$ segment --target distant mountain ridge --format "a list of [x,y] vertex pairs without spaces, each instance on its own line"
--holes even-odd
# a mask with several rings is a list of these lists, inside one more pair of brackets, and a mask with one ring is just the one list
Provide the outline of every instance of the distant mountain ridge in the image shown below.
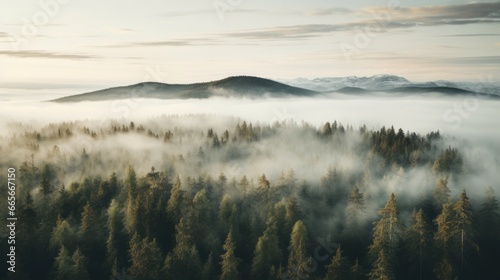
[[[302,88],[318,91],[341,91],[345,88],[358,88],[370,91],[389,91],[401,88],[424,88],[437,90],[440,93],[442,88],[445,93],[449,93],[454,88],[460,91],[465,91],[469,92],[500,95],[500,83],[491,81],[469,82],[453,82],[441,80],[428,82],[412,82],[405,78],[394,75],[383,74],[369,77],[359,77],[355,76],[339,77],[327,77],[311,79],[301,78],[287,80],[283,79],[277,80],[283,83]],[[427,91],[422,89],[422,92]]]
[[301,78],[290,80],[274,80],[251,76],[235,76],[216,81],[188,84],[171,84],[152,82],[146,82],[127,86],[115,87],[81,94],[63,97],[52,101],[59,102],[97,101],[136,98],[181,99],[204,99],[212,97],[235,97],[258,98],[272,97],[276,98],[299,97],[309,97],[331,93],[339,93],[353,95],[361,95],[376,92],[383,92],[393,94],[418,94],[435,93],[452,96],[474,94],[486,97],[500,98],[498,88],[493,86],[483,92],[476,90],[480,88],[470,83],[464,83],[460,85],[445,81],[441,81],[422,83],[413,83],[402,77],[391,75],[378,75],[370,77],[340,77],[318,78],[312,80]]
[[110,88],[86,93],[59,98],[52,101],[60,102],[97,101],[106,100],[135,98],[139,97],[144,98],[173,99],[203,99],[217,96],[228,97],[247,97],[251,98],[272,97],[282,97],[311,96],[319,93],[311,90],[295,87],[271,80],[257,77],[247,76],[235,76],[226,78],[221,80],[203,83],[185,84],[171,84],[151,82],[140,83],[128,86]]

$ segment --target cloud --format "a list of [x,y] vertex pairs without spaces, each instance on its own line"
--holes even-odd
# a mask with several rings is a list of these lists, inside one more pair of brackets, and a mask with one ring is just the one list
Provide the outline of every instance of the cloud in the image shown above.
[[313,10],[306,12],[305,14],[309,16],[321,16],[336,15],[340,14],[342,15],[351,14],[352,12],[352,10],[346,8],[336,7],[332,7],[334,8],[329,8]]
[[[191,10],[175,11],[158,14],[162,17],[172,18],[179,17],[193,16],[209,14],[216,14],[216,11],[213,9],[200,9],[196,10]],[[250,13],[261,12],[261,11],[253,9],[245,9],[240,8],[232,10],[231,9],[231,13]]]
[[443,35],[438,36],[440,37],[483,37],[496,36],[500,36],[500,33],[479,33],[477,34],[461,34]]
[[[479,24],[491,23],[490,24],[500,23],[500,2],[493,3],[476,3],[460,5],[450,5],[406,8],[373,7],[360,10],[355,14],[365,16],[372,16],[372,19],[361,20],[334,24],[313,24],[289,26],[283,26],[222,34],[222,36],[233,37],[247,39],[261,39],[265,40],[272,39],[299,39],[317,37],[333,32],[350,31],[360,28],[370,28],[370,32],[385,32],[394,29],[414,28],[420,26],[435,26],[456,25]],[[316,12],[316,15],[332,13],[339,10],[331,9],[333,10],[324,10]]]
[[[320,37],[337,32],[352,32],[358,29],[367,29],[371,32],[378,33],[399,30],[405,30],[409,31],[420,26],[435,26],[481,24],[493,24],[500,23],[500,2],[492,3],[477,3],[458,5],[448,5],[405,8],[372,7],[354,11],[338,7],[322,9],[306,12],[306,15],[319,16],[337,14],[351,14],[365,19],[332,24],[308,24],[270,27],[265,28],[241,30],[198,37],[173,40],[137,42],[130,42],[104,47],[139,47],[172,46],[213,45],[225,44],[229,40],[238,39],[241,44],[241,40],[260,41],[285,40],[301,40]],[[173,12],[162,15],[169,16],[184,16],[212,12],[212,10],[199,10],[195,11],[189,11]],[[463,34],[463,36],[494,36],[499,34]],[[234,12],[255,12],[255,10],[244,10],[238,9]]]
[[1,55],[18,58],[36,58],[59,59],[71,59],[75,60],[86,59],[93,59],[98,58],[100,57],[78,54],[64,54],[42,51],[0,51],[0,55]]
[[99,47],[110,48],[118,48],[141,47],[158,47],[173,46],[173,47],[201,45],[216,45],[219,41],[213,38],[203,37],[197,38],[190,38],[174,40],[161,40],[153,41],[131,42],[127,42],[110,45],[102,46]]

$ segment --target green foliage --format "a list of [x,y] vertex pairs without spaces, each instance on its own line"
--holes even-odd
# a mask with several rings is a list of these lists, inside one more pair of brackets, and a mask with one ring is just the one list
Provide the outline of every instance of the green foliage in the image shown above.
[[432,168],[434,172],[439,174],[444,173],[451,173],[458,174],[463,172],[464,164],[463,158],[459,151],[455,148],[448,147],[448,148],[441,152],[441,153],[435,161]]
[[128,270],[131,276],[137,279],[151,280],[160,279],[163,260],[163,257],[155,239],[150,240],[149,238],[140,239],[137,234],[133,234],[135,235],[131,238],[129,252],[131,265]]
[[62,246],[59,251],[54,263],[54,279],[57,280],[62,280],[71,279],[72,274],[71,267],[71,258],[68,251],[67,250],[64,246]]
[[222,274],[221,272],[220,280],[239,280],[240,276],[238,270],[238,266],[240,261],[235,255],[235,243],[232,237],[232,231],[230,231],[223,246],[224,253],[221,257],[221,268]]
[[370,273],[369,274],[369,279],[372,280],[391,280],[395,279],[395,278],[392,266],[389,261],[387,256],[383,249],[381,249],[378,254],[377,258],[373,265],[373,267]]
[[433,192],[434,199],[434,203],[436,208],[441,209],[443,204],[450,203],[451,201],[451,192],[448,186],[448,176],[444,176],[446,177],[440,177],[437,183]]
[[325,280],[340,280],[345,279],[347,274],[345,273],[347,272],[346,261],[345,257],[342,256],[342,251],[339,246],[336,251],[336,253],[331,259],[331,263],[326,267],[327,271],[326,275]]
[[175,233],[176,244],[173,250],[169,253],[165,259],[163,269],[167,277],[181,280],[198,279],[201,277],[202,271],[202,266],[198,251],[193,242],[189,227],[184,218],[182,218],[176,228],[176,235]]
[[279,247],[279,241],[277,232],[276,222],[272,216],[268,221],[266,229],[258,240],[256,244],[254,252],[254,256],[252,260],[252,266],[251,271],[252,279],[267,279],[270,269],[273,264],[277,264],[282,258],[282,253]]
[[[500,217],[497,200],[491,188],[483,202],[462,192],[455,203],[450,195],[458,188],[475,181],[454,173],[461,172],[464,160],[458,150],[449,148],[438,154],[442,144],[439,132],[423,136],[391,128],[371,131],[364,127],[357,132],[334,121],[318,128],[307,124],[279,123],[270,125],[240,122],[227,129],[217,125],[207,134],[207,126],[203,127],[204,137],[198,129],[151,122],[136,123],[112,121],[109,127],[98,128],[77,123],[58,124],[8,139],[21,155],[18,170],[18,210],[19,270],[30,272],[16,275],[17,279],[114,279],[121,274],[138,279],[364,279],[368,276],[372,279],[454,279],[490,279],[496,272],[496,257],[500,243]],[[166,147],[161,153],[139,152],[134,166],[130,151],[124,151],[122,145],[110,150],[96,146],[85,150],[78,145],[71,154],[65,149],[82,135],[99,144],[124,134],[140,138],[148,145]],[[379,206],[378,196],[386,191],[384,184],[393,173],[392,165],[404,168],[398,188],[398,204],[392,194],[380,211],[371,235],[372,212]],[[320,238],[331,234],[344,250],[331,251],[328,260],[317,258],[317,249],[324,249]],[[310,164],[310,169],[282,172],[294,159]],[[297,149],[296,158],[273,162],[274,156],[290,148]],[[407,195],[415,186],[422,187],[429,202]],[[439,177],[433,193],[427,189],[433,182],[432,163]],[[405,185],[415,174],[425,176],[419,184]],[[405,228],[400,220],[415,208],[424,210],[414,211]],[[355,153],[359,157],[351,164],[342,164]],[[24,143],[26,139],[37,141],[36,145]],[[470,205],[482,205],[477,212]],[[427,222],[435,218],[435,227]],[[5,139],[0,138],[3,152]],[[327,163],[337,163],[331,169]],[[51,154],[45,159],[43,153]],[[0,187],[6,192],[5,184]]]
[[307,245],[308,239],[306,225],[305,227],[304,223],[300,220],[295,223],[292,231],[290,239],[290,244],[288,248],[289,253],[288,264],[288,277],[295,279],[307,277],[307,267],[310,260],[307,251]]
[[384,250],[384,259],[390,266],[391,270],[394,270],[396,262],[396,256],[402,231],[401,224],[394,194],[392,192],[384,207],[380,209],[379,214],[382,218],[375,224],[373,242],[369,248],[369,253],[372,261],[380,257],[379,252]]

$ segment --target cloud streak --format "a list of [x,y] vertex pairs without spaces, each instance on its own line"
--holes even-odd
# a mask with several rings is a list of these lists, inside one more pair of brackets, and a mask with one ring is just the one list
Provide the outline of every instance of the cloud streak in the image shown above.
[[67,59],[76,60],[95,59],[100,57],[80,54],[65,54],[43,51],[0,51],[0,55],[17,58],[32,58],[55,59]]
[[[500,23],[500,2],[493,3],[476,3],[460,5],[433,6],[413,8],[404,8],[390,9],[386,7],[373,7],[360,10],[355,14],[373,16],[374,19],[363,20],[334,24],[312,24],[289,26],[282,26],[264,29],[260,29],[220,34],[222,36],[253,40],[258,39],[266,40],[271,39],[299,39],[317,37],[334,32],[351,31],[357,28],[376,27],[382,27],[371,31],[374,32],[383,32],[395,29],[412,28],[424,26],[466,25],[471,24]],[[341,12],[336,8],[331,9],[320,10],[312,14],[321,15],[326,15]]]

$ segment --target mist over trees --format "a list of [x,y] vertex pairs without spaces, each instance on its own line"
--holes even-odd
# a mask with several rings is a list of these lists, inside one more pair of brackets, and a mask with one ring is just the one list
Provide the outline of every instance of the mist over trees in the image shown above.
[[[453,279],[496,279],[495,261],[500,248],[500,216],[496,195],[498,174],[487,169],[469,156],[471,147],[442,135],[437,131],[423,135],[390,127],[371,129],[364,126],[357,128],[332,120],[319,127],[290,121],[270,124],[252,123],[238,119],[207,116],[157,117],[146,121],[117,120],[64,122],[35,127],[22,123],[11,123],[0,138],[0,165],[4,170],[13,166],[17,171],[17,204],[19,217],[17,235],[17,265],[15,274],[1,273],[2,279],[118,279],[117,275],[127,275],[135,279]],[[0,174],[2,192],[7,192],[6,175]],[[1,200],[0,208],[7,209],[7,201]],[[0,246],[6,252],[7,242],[2,242]],[[5,227],[0,233],[7,236]]]

